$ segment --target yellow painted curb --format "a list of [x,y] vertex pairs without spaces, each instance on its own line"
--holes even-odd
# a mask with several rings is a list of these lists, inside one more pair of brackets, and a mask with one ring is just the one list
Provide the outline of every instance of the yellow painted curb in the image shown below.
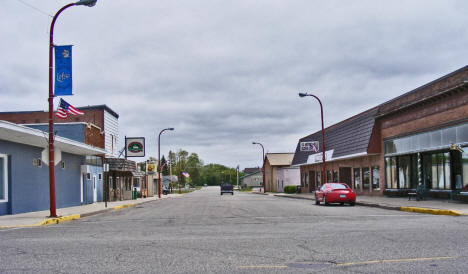
[[39,223],[30,225],[26,225],[8,226],[0,226],[0,228],[17,228],[36,227],[49,225],[56,224],[67,221],[76,220],[81,218],[81,215],[79,214],[75,214],[73,215],[66,216],[55,218],[47,219]]
[[76,220],[81,218],[81,215],[79,214],[75,214],[73,215],[65,216],[56,218],[48,219],[45,220],[38,224],[39,226],[44,225],[49,225],[56,224],[67,221]]
[[127,204],[125,205],[116,206],[115,205],[114,210],[118,210],[123,208],[132,207],[136,206],[138,204]]
[[457,216],[464,215],[464,214],[454,210],[436,209],[423,208],[413,207],[400,207],[401,212],[402,211],[413,212],[429,214],[440,215],[444,215]]

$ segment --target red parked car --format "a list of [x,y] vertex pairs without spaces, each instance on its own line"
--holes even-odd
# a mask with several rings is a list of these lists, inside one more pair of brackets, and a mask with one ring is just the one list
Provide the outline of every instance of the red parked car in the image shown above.
[[354,206],[356,201],[356,195],[352,189],[348,185],[344,183],[325,183],[320,189],[315,191],[315,204],[317,205],[323,202],[326,206],[330,203],[340,203],[342,206],[344,203],[348,203],[352,206]]

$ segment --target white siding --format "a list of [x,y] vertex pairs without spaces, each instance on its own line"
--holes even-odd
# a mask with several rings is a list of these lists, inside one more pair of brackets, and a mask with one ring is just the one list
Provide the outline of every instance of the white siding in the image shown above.
[[277,185],[277,191],[280,192],[284,192],[284,187],[290,185],[300,185],[300,169],[298,168],[292,168],[288,167],[290,168],[279,168],[277,171],[277,182],[275,182]]
[[104,124],[105,140],[105,144],[106,156],[112,156],[116,157],[118,156],[118,152],[120,149],[118,144],[119,138],[119,133],[118,118],[115,117],[111,114],[105,110],[104,111]]

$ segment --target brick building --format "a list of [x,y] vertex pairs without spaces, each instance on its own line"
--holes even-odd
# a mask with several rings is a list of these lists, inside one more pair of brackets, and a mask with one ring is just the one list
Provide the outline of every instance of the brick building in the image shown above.
[[[70,130],[67,131],[65,126],[62,127],[58,124],[86,124],[83,128],[84,143],[97,147],[106,149],[106,157],[114,157],[118,156],[119,147],[118,146],[118,121],[119,115],[106,105],[94,105],[96,106],[79,107],[77,108],[85,113],[78,116],[70,115],[65,119],[61,119],[54,117],[54,130],[60,136],[70,138]],[[0,112],[0,120],[8,121],[13,123],[26,125],[46,131],[48,131],[48,111],[20,111],[18,112]]]
[[[325,129],[325,141],[327,181],[338,181],[347,183],[360,194],[393,195],[401,196],[414,191],[417,185],[421,184],[426,190],[429,196],[442,198],[463,199],[468,195],[468,65],[460,69],[371,109]],[[318,152],[300,151],[300,142],[321,141],[321,131],[299,139],[292,165],[301,167],[301,184],[304,192],[313,191],[321,182],[322,173],[321,146],[317,146]]]

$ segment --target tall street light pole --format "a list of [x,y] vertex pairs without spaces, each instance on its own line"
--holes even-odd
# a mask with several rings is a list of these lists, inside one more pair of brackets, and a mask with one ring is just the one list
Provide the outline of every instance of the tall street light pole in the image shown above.
[[302,97],[310,96],[315,98],[319,102],[321,111],[321,125],[322,131],[321,129],[322,141],[322,184],[328,183],[327,182],[326,165],[325,146],[324,128],[323,109],[322,103],[320,99],[316,96],[311,94],[305,93],[299,93],[299,96]]
[[54,49],[53,36],[55,23],[59,15],[66,9],[73,6],[77,6],[84,5],[90,7],[94,6],[98,0],[81,0],[75,3],[71,3],[64,6],[55,14],[52,20],[50,28],[49,53],[49,95],[48,99],[49,105],[49,152],[48,150],[49,158],[49,183],[50,205],[50,217],[57,217],[56,212],[55,189],[55,176],[54,141],[53,116],[53,108],[54,110],[53,101],[54,97],[53,86],[53,47]]
[[161,130],[159,134],[158,141],[158,198],[161,198],[161,192],[162,188],[161,183],[161,172],[162,168],[160,168],[160,141],[161,135],[164,131],[169,130],[173,131],[175,129],[173,128],[167,128],[162,130]]
[[263,183],[263,189],[264,191],[262,192],[266,193],[266,189],[265,174],[265,163],[264,146],[260,143],[256,142],[252,142],[252,144],[256,144],[261,146],[262,148],[262,162],[263,160],[262,167]]

